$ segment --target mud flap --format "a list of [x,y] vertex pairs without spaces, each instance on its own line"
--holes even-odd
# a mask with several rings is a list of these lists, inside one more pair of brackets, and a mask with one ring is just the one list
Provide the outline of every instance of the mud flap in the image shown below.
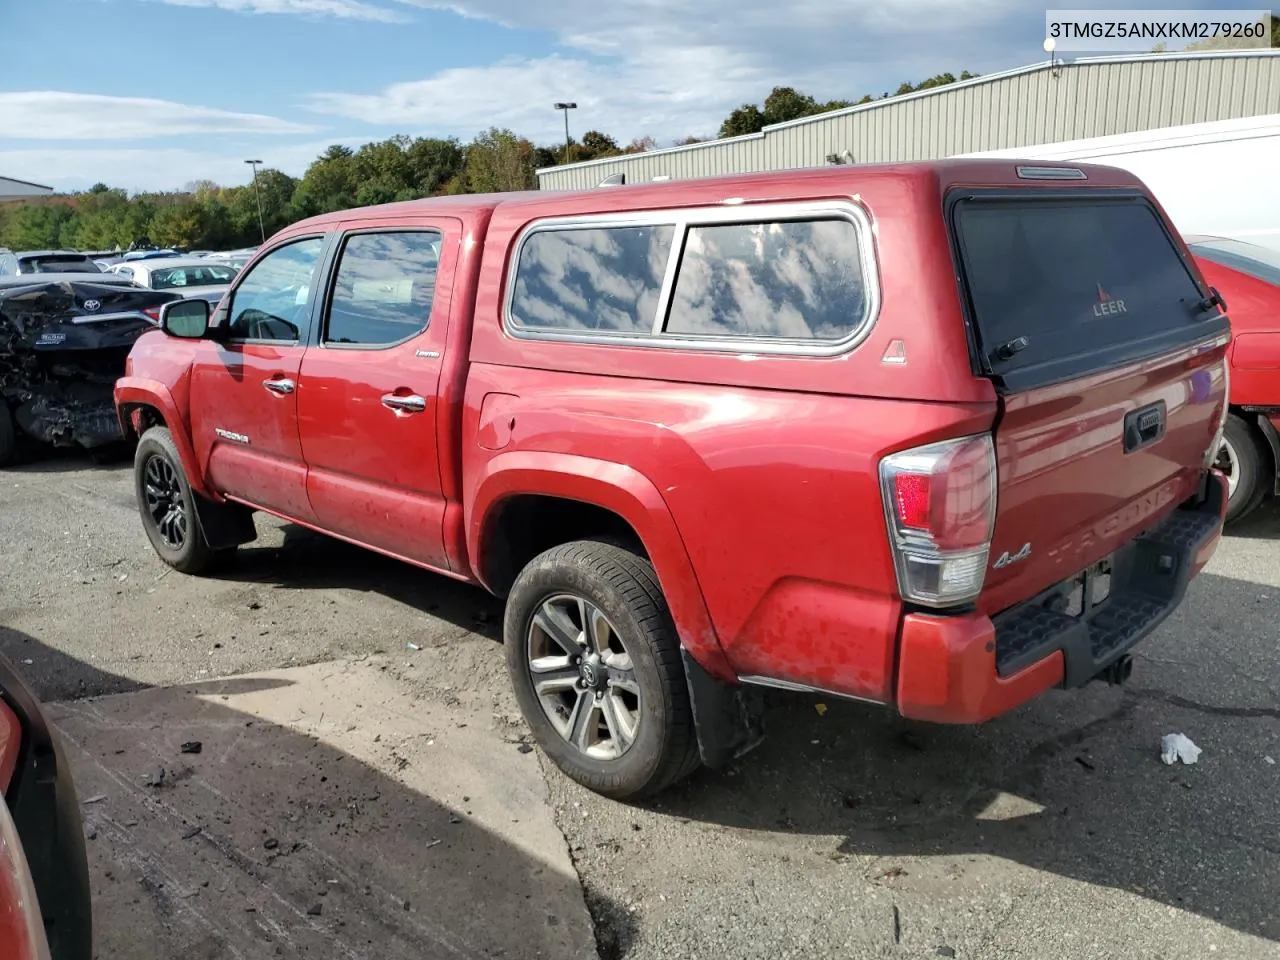
[[206,541],[212,550],[228,549],[254,541],[257,537],[252,510],[239,504],[229,502],[217,503],[201,496],[192,491],[191,495],[196,509],[197,518]]
[[763,691],[746,685],[733,685],[720,680],[708,673],[682,647],[681,651],[702,762],[712,769],[721,768],[759,745],[763,738]]

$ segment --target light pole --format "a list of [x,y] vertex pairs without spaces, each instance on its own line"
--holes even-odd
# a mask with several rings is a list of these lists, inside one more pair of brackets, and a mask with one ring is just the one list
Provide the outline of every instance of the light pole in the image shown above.
[[568,111],[577,108],[576,102],[559,102],[554,105],[554,109],[563,111],[565,128],[565,162],[567,163],[569,159],[570,138],[569,129]]
[[253,180],[262,242],[265,243],[265,228],[263,218],[260,191],[258,183],[257,170],[258,165],[264,163],[259,159],[250,159],[243,161],[247,164],[251,165],[253,170]]

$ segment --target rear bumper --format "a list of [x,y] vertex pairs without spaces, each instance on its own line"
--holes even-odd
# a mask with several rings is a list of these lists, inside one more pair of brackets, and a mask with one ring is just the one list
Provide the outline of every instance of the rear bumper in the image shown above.
[[1226,481],[1218,472],[1208,472],[1202,494],[1116,552],[1110,560],[1110,592],[1104,602],[1073,617],[1043,605],[1068,582],[990,618],[980,613],[945,617],[914,612],[903,617],[896,695],[899,710],[905,717],[936,722],[980,723],[1014,708],[1052,687],[1078,687],[1093,679],[1153,631],[1180,604],[1188,585],[1213,555],[1220,537],[1227,499]]

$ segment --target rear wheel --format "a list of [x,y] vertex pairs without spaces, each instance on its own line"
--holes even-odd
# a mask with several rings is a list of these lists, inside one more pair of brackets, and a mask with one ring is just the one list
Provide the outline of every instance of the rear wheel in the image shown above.
[[1265,496],[1269,483],[1266,476],[1270,458],[1263,441],[1244,419],[1234,414],[1229,414],[1224,433],[1224,439],[1214,465],[1227,477],[1229,494],[1226,518],[1228,522],[1238,521],[1256,509]]
[[17,434],[11,411],[6,403],[0,398],[0,467],[10,466],[17,461]]
[[195,496],[191,490],[169,430],[164,427],[151,427],[142,437],[135,452],[135,485],[143,527],[157,554],[168,564],[183,573],[198,574],[210,568],[221,554],[209,546],[197,517]]
[[691,708],[675,629],[651,564],[643,558],[615,544],[589,540],[560,545],[536,557],[518,576],[507,602],[504,631],[508,669],[523,713],[544,751],[567,775],[591,790],[616,799],[636,798],[657,792],[696,769],[699,761]]

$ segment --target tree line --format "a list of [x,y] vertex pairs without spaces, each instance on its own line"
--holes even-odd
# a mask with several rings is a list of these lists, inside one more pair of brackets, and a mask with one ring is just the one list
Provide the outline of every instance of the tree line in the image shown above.
[[[194,182],[181,191],[132,194],[100,183],[83,192],[0,204],[0,245],[15,249],[68,248],[91,251],[124,249],[144,238],[160,246],[218,250],[249,246],[289,224],[309,216],[354,207],[443,195],[535,189],[537,168],[646,151],[658,146],[650,136],[622,144],[603,132],[592,130],[565,145],[539,146],[512,131],[494,127],[465,143],[455,138],[397,136],[353,149],[339,144],[328,147],[298,179],[274,169],[259,170],[257,182],[262,214],[261,230],[254,184],[227,187],[208,181]],[[718,129],[719,138],[758,132],[765,126],[880,99],[820,101],[791,87],[776,87],[760,105],[745,104],[731,112]],[[975,76],[965,71],[958,78],[946,72],[917,84],[903,83],[893,95],[927,89]],[[704,139],[690,135],[676,144],[700,143]]]

